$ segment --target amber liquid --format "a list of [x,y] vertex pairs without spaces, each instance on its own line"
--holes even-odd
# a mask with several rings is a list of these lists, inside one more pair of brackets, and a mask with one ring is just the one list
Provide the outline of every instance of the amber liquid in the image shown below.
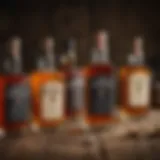
[[[41,87],[47,83],[49,82],[56,81],[60,82],[64,84],[64,76],[61,72],[47,73],[41,72],[37,72],[33,74],[32,73],[31,80],[32,93],[33,99],[33,118],[32,122],[37,124],[41,127],[46,127],[46,128],[50,127],[54,127],[61,124],[64,121],[65,117],[65,113],[62,118],[59,119],[47,120],[41,117],[41,103],[40,105],[41,99]],[[63,105],[65,109],[65,104],[63,104]]]
[[86,90],[87,88],[86,95],[86,103],[87,101],[86,108],[86,120],[88,124],[92,126],[103,125],[112,123],[117,121],[117,118],[112,114],[105,113],[101,115],[97,114],[92,114],[88,112],[90,107],[93,107],[90,104],[91,99],[88,98],[90,97],[89,94],[90,94],[89,91],[88,80],[93,77],[101,75],[111,76],[113,73],[113,68],[111,66],[107,65],[99,64],[101,65],[94,65],[87,67],[89,68],[84,69],[85,74],[86,78]]
[[122,110],[128,114],[132,116],[144,115],[144,114],[148,113],[149,109],[149,106],[132,106],[128,104],[129,94],[128,92],[129,88],[129,78],[132,74],[136,73],[140,73],[146,75],[151,75],[151,74],[150,70],[145,67],[141,66],[126,66],[128,67],[123,67],[120,71],[120,94],[119,92],[120,100],[120,105]]

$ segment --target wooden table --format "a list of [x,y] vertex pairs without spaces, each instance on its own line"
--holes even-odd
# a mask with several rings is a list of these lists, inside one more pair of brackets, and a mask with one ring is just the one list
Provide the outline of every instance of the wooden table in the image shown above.
[[17,136],[7,136],[0,141],[0,160],[33,160],[69,160],[86,160],[84,159],[91,160],[101,160],[99,159],[106,160],[106,159],[113,160],[160,160],[160,136],[159,132],[160,124],[160,111],[152,111],[148,116],[142,119],[138,120],[132,120],[122,119],[121,123],[115,125],[109,129],[105,129],[98,132],[93,132],[89,131],[78,135],[69,134],[63,129],[55,132],[51,132],[27,133],[25,135]]

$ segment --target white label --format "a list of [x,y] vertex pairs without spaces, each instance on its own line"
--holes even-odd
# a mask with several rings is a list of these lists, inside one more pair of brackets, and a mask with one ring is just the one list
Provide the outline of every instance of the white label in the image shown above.
[[130,105],[134,107],[147,106],[150,104],[150,91],[151,83],[151,79],[150,75],[139,73],[135,73],[129,77],[128,86],[129,84],[129,94],[128,92],[129,100],[128,98],[129,102],[129,106]]
[[64,111],[64,84],[60,82],[56,81],[51,81],[53,82],[49,82],[44,85],[43,86],[41,92],[41,117],[46,120],[50,120],[61,119],[63,117]]

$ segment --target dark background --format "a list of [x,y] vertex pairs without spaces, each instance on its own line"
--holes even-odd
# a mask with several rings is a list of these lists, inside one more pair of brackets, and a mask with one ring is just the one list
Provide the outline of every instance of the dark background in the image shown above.
[[145,38],[145,47],[147,59],[147,63],[153,67],[158,69],[160,60],[159,55],[159,48],[160,42],[159,38],[160,32],[160,17],[159,4],[153,1],[139,1],[111,0],[92,0],[70,1],[61,0],[57,1],[53,0],[0,0],[0,34],[1,56],[1,62],[5,55],[4,45],[8,38],[13,35],[18,35],[22,37],[24,41],[24,46],[26,61],[26,67],[29,68],[32,56],[36,57],[36,51],[39,46],[39,41],[45,36],[50,34],[54,36],[57,44],[56,49],[57,54],[64,52],[64,40],[68,39],[71,36],[75,36],[78,41],[78,55],[80,64],[87,64],[89,61],[89,50],[91,49],[94,32],[98,29],[105,28],[110,32],[111,38],[111,56],[113,61],[117,66],[126,64],[126,55],[130,52],[132,39],[136,35],[143,35]]

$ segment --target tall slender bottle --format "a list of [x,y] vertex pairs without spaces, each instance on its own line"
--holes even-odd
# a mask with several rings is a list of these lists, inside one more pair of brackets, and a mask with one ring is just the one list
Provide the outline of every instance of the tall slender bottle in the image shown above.
[[9,130],[13,130],[15,131],[23,129],[27,127],[28,125],[30,114],[31,98],[30,85],[28,81],[27,80],[27,75],[23,72],[24,66],[23,68],[22,53],[22,40],[18,37],[14,37],[10,39],[9,48],[9,55],[6,59],[4,63],[4,69],[6,73],[5,78],[6,82],[5,89],[5,101],[4,99],[5,107],[5,120],[6,128]]
[[116,81],[114,73],[114,68],[111,63],[109,57],[109,36],[106,31],[102,30],[97,33],[96,38],[96,49],[93,51],[92,56],[92,63],[85,69],[86,89],[87,89],[86,96],[86,117],[87,123],[91,125],[92,126],[97,126],[106,125],[116,121],[115,112],[115,105],[116,93],[115,91]]
[[150,69],[146,66],[145,67],[144,59],[143,40],[141,37],[135,37],[134,41],[133,42],[133,54],[130,54],[128,58],[128,65],[124,67],[120,70],[120,87],[121,103],[121,107],[128,115],[135,116],[147,114],[150,106],[151,90],[151,73]]
[[42,56],[38,59],[37,66],[38,66],[37,71],[34,72],[31,77],[31,81],[33,98],[33,113],[32,128],[33,130],[43,128],[54,128],[62,123],[65,118],[65,87],[64,74],[61,72],[56,70],[55,66],[54,51],[55,43],[53,38],[51,37],[46,37],[44,40],[44,52]]
[[69,64],[67,71],[65,71],[67,87],[66,105],[66,113],[68,118],[75,118],[81,116],[84,111],[84,79],[81,68],[80,69],[77,65],[77,59],[76,46],[76,42],[74,38],[70,38],[72,39],[69,39],[67,47],[68,51],[67,49],[68,64]]

